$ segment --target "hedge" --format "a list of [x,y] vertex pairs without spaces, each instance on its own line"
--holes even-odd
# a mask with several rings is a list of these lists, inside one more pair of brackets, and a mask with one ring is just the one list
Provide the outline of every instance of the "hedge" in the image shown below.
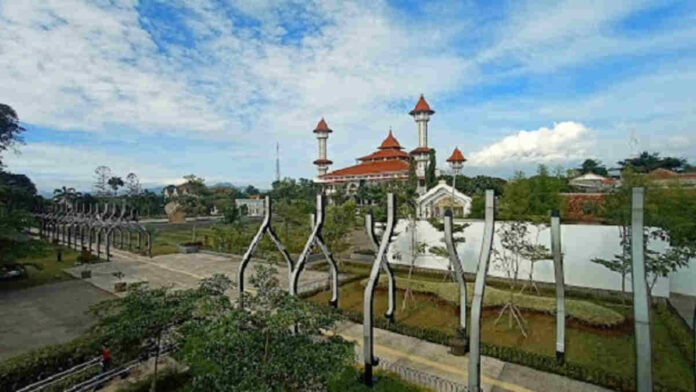
[[0,392],[11,392],[40,380],[89,360],[99,355],[99,348],[93,339],[83,336],[67,343],[48,346],[33,350],[8,359],[0,363]]
[[[561,364],[553,357],[525,351],[516,347],[504,346],[481,342],[481,354],[524,366],[594,384],[622,392],[635,392],[635,382],[634,378],[614,374],[602,368],[589,366],[567,361]],[[390,323],[387,319],[377,316],[374,320],[374,327],[413,337],[430,342],[447,346],[454,335],[433,329],[413,326],[401,323]],[[666,385],[659,382],[653,382],[653,392],[691,392],[684,389]],[[337,310],[348,319],[354,322],[362,324],[363,320],[362,313],[344,309]],[[324,305],[319,305],[324,309],[331,309]]]

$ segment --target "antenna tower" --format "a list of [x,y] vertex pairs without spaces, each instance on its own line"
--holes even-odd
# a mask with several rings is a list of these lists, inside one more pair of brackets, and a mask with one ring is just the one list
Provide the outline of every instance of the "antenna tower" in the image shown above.
[[276,148],[276,181],[280,182],[280,170],[279,151],[279,144],[277,141]]

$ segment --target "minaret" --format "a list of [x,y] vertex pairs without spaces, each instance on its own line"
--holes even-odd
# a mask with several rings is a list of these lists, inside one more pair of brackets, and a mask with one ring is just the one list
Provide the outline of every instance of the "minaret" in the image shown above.
[[412,157],[416,162],[416,174],[418,178],[418,183],[417,192],[422,195],[427,189],[425,181],[425,177],[426,169],[429,159],[430,148],[428,146],[428,123],[430,116],[435,113],[429,106],[422,93],[417,103],[413,110],[409,112],[416,122],[418,130],[418,147],[411,152]]
[[323,117],[317,125],[313,132],[317,135],[318,145],[318,159],[313,162],[317,167],[319,176],[327,173],[329,165],[331,165],[333,162],[327,159],[327,141],[329,134],[333,132],[328,126]]

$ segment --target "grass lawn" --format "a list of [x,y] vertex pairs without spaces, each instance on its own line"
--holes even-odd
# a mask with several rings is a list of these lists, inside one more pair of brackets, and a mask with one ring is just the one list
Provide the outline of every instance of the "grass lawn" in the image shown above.
[[[176,225],[171,225],[164,230],[156,229],[153,242],[152,251],[152,255],[154,256],[177,253],[177,245],[181,243],[189,242],[193,240],[193,231],[192,227],[188,226],[177,227]],[[203,241],[205,235],[211,235],[211,227],[196,227],[196,241]]]
[[[567,322],[566,357],[568,361],[612,371],[621,376],[633,377],[635,370],[635,350],[631,320],[616,328],[593,328],[572,322]],[[494,321],[498,314],[499,308],[484,309],[482,323],[482,341],[503,346],[514,346],[530,352],[541,354],[551,357],[555,356],[555,316],[537,312],[522,311],[528,324],[528,338],[524,337],[515,326],[509,327],[507,315],[495,326]],[[652,333],[654,365],[654,380],[687,390],[693,390],[692,366],[690,357],[678,348],[677,343],[667,327],[673,321],[665,318],[675,317],[668,312],[653,311]],[[406,307],[402,308],[404,291],[397,290],[396,321],[415,326],[430,328],[454,334],[458,323],[458,307],[432,294],[415,292],[413,297],[409,297]],[[359,280],[342,286],[339,301],[339,307],[357,312],[362,312],[364,288]],[[387,309],[387,291],[379,288],[375,294],[375,316],[380,317]],[[628,319],[632,316],[632,308],[609,303],[600,304],[620,313]],[[309,299],[325,304],[331,295],[327,290],[314,296]],[[400,279],[397,274],[397,288]]]
[[12,290],[50,283],[51,282],[74,279],[69,275],[61,270],[74,266],[79,252],[65,247],[60,247],[62,250],[62,261],[57,263],[56,251],[58,247],[52,244],[44,255],[37,256],[16,260],[20,263],[35,263],[42,266],[43,270],[38,270],[30,266],[27,266],[28,278],[15,280],[0,281],[0,291],[5,290]]

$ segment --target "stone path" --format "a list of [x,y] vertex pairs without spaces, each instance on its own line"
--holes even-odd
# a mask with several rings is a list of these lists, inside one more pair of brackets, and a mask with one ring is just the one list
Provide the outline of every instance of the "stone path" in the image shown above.
[[[147,281],[151,287],[159,287],[170,286],[176,289],[184,289],[196,287],[201,279],[212,276],[217,273],[224,274],[234,282],[237,282],[237,272],[241,260],[240,256],[203,253],[162,255],[151,258],[113,249],[111,262],[101,263],[67,269],[66,272],[78,278],[83,270],[88,267],[91,271],[92,277],[84,280],[104,290],[114,293],[114,284],[120,281],[130,283]],[[298,290],[302,292],[327,284],[329,273],[305,269],[300,277]],[[277,277],[282,288],[287,288],[289,279],[286,265],[278,265],[274,267],[278,270]],[[258,259],[252,259],[247,269],[246,280],[254,274],[254,266],[265,262]],[[113,275],[118,272],[123,273],[124,277],[120,279]],[[126,293],[115,293],[122,297]],[[236,291],[231,296],[236,298]]]
[[[375,328],[374,332],[375,342],[375,355],[384,360],[431,374],[465,385],[468,379],[468,356],[462,357],[454,356],[448,353],[449,347],[424,341],[411,337]],[[504,362],[494,358],[484,356],[481,361],[482,377],[482,389],[486,392],[604,392],[609,390],[590,384],[514,364]],[[362,352],[363,331],[362,325],[350,322],[343,322],[336,327],[333,332],[345,338],[356,343],[356,352],[359,356]]]
[[114,297],[108,293],[80,280],[72,280],[11,291],[4,291],[0,293],[0,354],[0,360],[22,353],[31,349],[53,344],[64,343],[82,334],[93,323],[93,318],[85,313],[92,304]]

